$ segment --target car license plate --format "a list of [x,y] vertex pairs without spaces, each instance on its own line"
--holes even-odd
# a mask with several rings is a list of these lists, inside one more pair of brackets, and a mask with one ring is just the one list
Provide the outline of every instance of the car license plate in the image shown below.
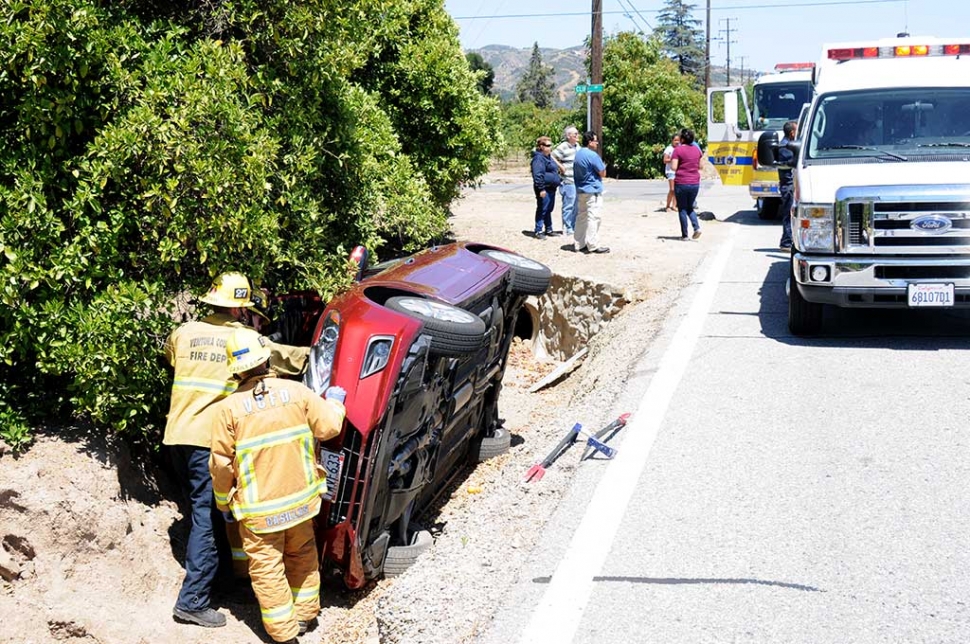
[[909,284],[907,287],[907,298],[908,306],[913,307],[946,307],[953,306],[954,302],[954,285],[951,283],[935,283],[933,284]]
[[339,486],[340,477],[344,461],[344,457],[343,453],[336,453],[328,450],[320,449],[319,452],[318,462],[324,469],[326,473],[327,487],[327,492],[322,495],[322,499],[328,501],[333,501],[336,497]]

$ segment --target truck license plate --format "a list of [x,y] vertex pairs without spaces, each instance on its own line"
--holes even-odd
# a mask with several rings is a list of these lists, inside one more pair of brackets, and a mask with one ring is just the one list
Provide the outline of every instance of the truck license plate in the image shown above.
[[327,491],[321,498],[327,501],[333,501],[336,497],[339,485],[340,477],[344,461],[344,457],[343,453],[336,453],[329,450],[319,449],[319,462],[326,472]]
[[954,302],[954,285],[951,283],[937,283],[933,284],[909,284],[907,287],[907,301],[909,307],[946,307],[953,306]]

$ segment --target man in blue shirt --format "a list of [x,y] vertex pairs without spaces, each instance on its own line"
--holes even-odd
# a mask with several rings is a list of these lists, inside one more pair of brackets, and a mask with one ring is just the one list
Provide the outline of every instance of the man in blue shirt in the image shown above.
[[598,232],[601,218],[603,185],[602,179],[606,176],[606,167],[598,153],[598,136],[593,132],[585,132],[583,136],[583,146],[576,153],[573,165],[574,180],[577,193],[577,213],[574,231],[574,248],[576,252],[609,253],[610,248],[598,245]]

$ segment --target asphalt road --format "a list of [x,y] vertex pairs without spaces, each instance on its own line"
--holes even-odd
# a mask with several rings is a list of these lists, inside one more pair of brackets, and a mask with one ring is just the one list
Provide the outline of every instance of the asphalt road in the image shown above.
[[[970,642],[970,477],[967,340],[970,314],[958,311],[827,311],[822,339],[798,339],[787,332],[786,254],[777,251],[778,225],[760,222],[751,210],[730,217],[731,235],[710,254],[669,319],[660,338],[640,362],[616,411],[636,410],[613,461],[588,462],[578,470],[573,488],[557,509],[514,592],[480,642],[685,643]],[[727,212],[750,207],[750,199],[736,191],[700,196]]]

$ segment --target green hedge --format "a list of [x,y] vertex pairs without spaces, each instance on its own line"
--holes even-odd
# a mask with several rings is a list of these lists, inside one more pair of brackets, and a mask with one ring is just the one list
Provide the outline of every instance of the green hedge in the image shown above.
[[347,284],[346,253],[359,242],[377,251],[416,250],[445,233],[447,207],[461,183],[483,174],[495,146],[498,112],[494,100],[480,95],[441,0],[242,0],[217,3],[132,1],[35,0],[0,5],[0,316],[0,437],[18,447],[29,441],[29,427],[49,414],[72,415],[156,441],[167,407],[170,377],[158,358],[161,342],[176,323],[190,314],[179,294],[204,291],[215,274],[238,269],[276,290],[311,288],[327,296]]

